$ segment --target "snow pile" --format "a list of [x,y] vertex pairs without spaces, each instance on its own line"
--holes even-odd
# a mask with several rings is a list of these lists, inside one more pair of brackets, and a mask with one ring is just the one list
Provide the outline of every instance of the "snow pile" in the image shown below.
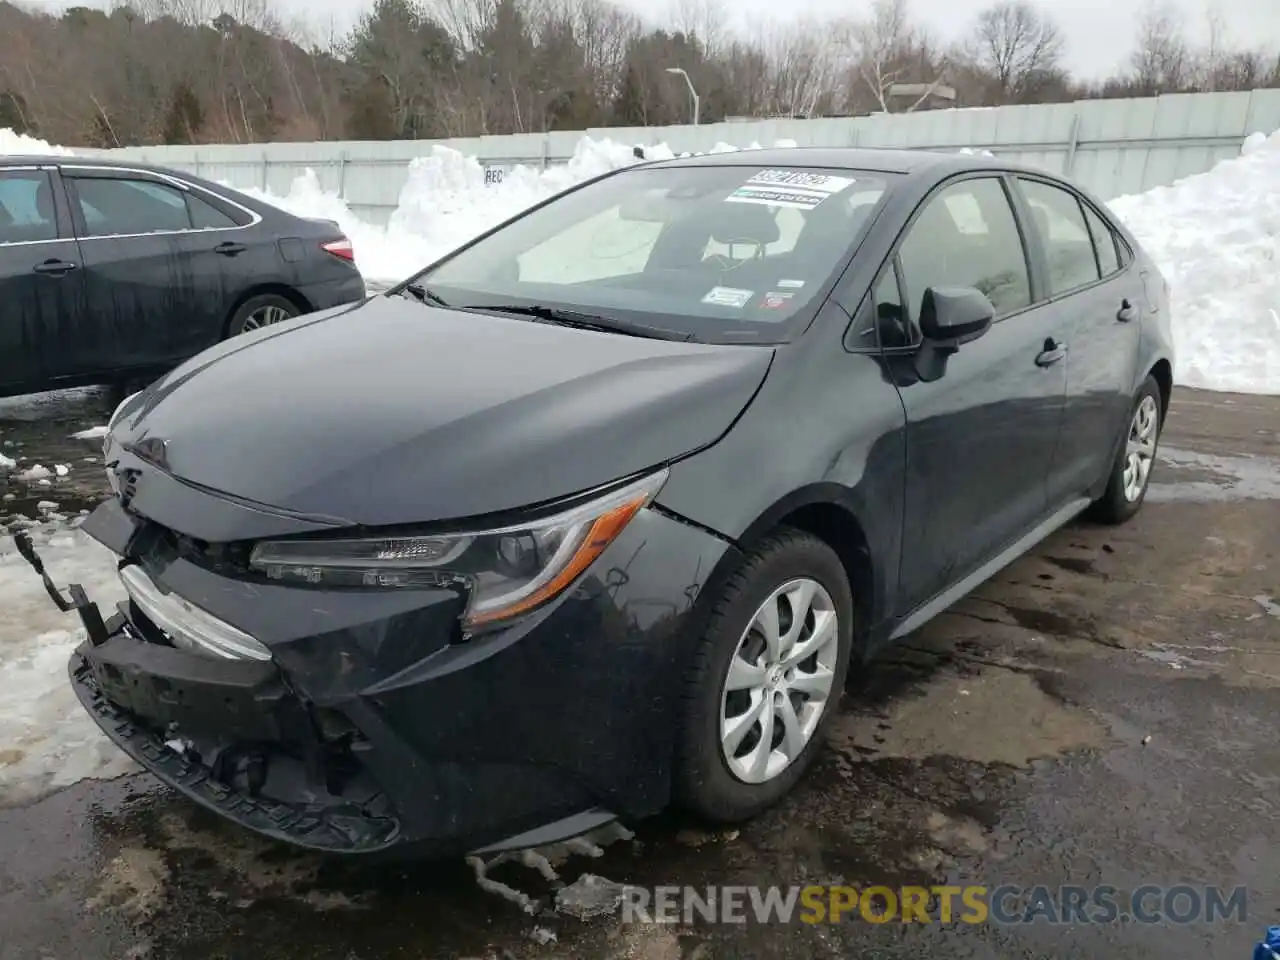
[[[90,777],[111,778],[134,769],[127,757],[105,738],[79,704],[69,684],[66,671],[69,654],[84,638],[77,615],[58,611],[45,592],[40,580],[17,552],[9,536],[0,536],[0,582],[4,599],[4,616],[0,618],[0,807],[33,800],[49,792]],[[69,528],[52,514],[49,522],[30,528],[32,538],[55,582],[61,586],[78,581],[107,611],[125,597],[110,553],[78,530]]]
[[53,155],[70,156],[75,154],[72,150],[59,146],[52,145],[45,141],[22,134],[18,134],[7,128],[0,128],[0,156],[9,155]]
[[1265,394],[1280,394],[1280,203],[1280,134],[1268,137],[1256,132],[1245,141],[1240,157],[1223,161],[1209,171],[1140,194],[1115,198],[1108,205],[1133,231],[1170,283],[1178,383],[1210,389]]

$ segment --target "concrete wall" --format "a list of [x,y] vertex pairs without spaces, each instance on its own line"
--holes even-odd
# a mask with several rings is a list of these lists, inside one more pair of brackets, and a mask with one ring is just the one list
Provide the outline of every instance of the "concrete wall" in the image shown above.
[[342,195],[355,213],[370,221],[385,222],[396,206],[409,161],[441,142],[480,159],[495,182],[514,165],[546,166],[568,160],[582,135],[630,144],[668,144],[675,152],[708,150],[721,141],[739,147],[791,139],[799,145],[881,147],[958,150],[968,146],[1068,174],[1106,199],[1155,187],[1209,169],[1219,160],[1237,155],[1242,140],[1251,133],[1280,131],[1280,89],[1249,92],[1184,94],[1142,99],[1083,101],[1065,104],[966,109],[839,119],[777,120],[644,128],[605,128],[580,131],[478,137],[446,141],[335,142],[126,148],[100,153],[160,163],[233,184],[287,193],[294,178],[312,168],[326,189]]

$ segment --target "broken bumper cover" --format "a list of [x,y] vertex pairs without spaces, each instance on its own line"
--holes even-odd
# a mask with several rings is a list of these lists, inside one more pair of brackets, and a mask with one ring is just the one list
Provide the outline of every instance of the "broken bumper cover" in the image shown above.
[[[500,794],[479,769],[475,791],[467,788],[466,774],[447,776],[453,792],[465,788],[471,797],[467,804],[440,810],[441,816],[430,835],[410,834],[391,797],[363,765],[357,751],[338,749],[318,736],[316,715],[288,690],[277,667],[270,662],[218,659],[138,639],[123,612],[106,622],[107,640],[98,645],[86,640],[69,660],[69,678],[80,702],[110,739],[152,774],[197,803],[257,833],[307,849],[333,854],[400,854],[423,856],[497,852],[564,840],[614,820],[614,814],[592,806],[582,790],[566,786],[558,796],[548,797],[545,785],[541,801],[514,816],[485,806],[484,797],[511,797],[510,785]],[[401,803],[430,804],[432,797],[398,796]],[[387,754],[400,754],[404,744],[387,744]],[[378,749],[366,741],[365,752]]]
[[[154,653],[167,654],[170,650],[140,643],[119,632],[98,648],[86,642],[74,653],[69,666],[71,683],[82,705],[112,741],[154,775],[189,798],[256,832],[307,848],[329,852],[360,853],[386,849],[396,842],[400,826],[395,817],[354,803],[320,804],[299,798],[293,802],[269,799],[246,789],[239,789],[212,765],[187,751],[185,741],[167,741],[156,725],[121,704],[142,705],[147,713],[169,712],[164,704],[182,706],[176,713],[225,715],[230,707],[241,727],[250,716],[263,722],[261,733],[276,725],[263,710],[258,696],[279,685],[257,663],[227,663],[232,669],[216,682],[186,680],[181,669],[171,673],[143,673]],[[302,722],[300,711],[293,711],[292,722]]]
[[[423,857],[499,852],[566,840],[620,817],[630,819],[654,814],[669,802],[672,726],[688,648],[684,626],[699,585],[731,547],[706,533],[660,514],[642,514],[560,604],[514,628],[460,642],[448,633],[457,611],[436,594],[330,592],[239,581],[170,552],[115,501],[107,501],[81,527],[121,556],[125,572],[136,566],[160,593],[138,592],[104,623],[92,604],[78,608],[90,636],[72,655],[68,673],[80,702],[109,737],[140,764],[183,795],[249,829],[291,844],[329,853]],[[215,655],[229,628],[260,643],[268,658]],[[674,576],[686,589],[684,609],[664,599]],[[168,634],[181,620],[197,643],[176,643]]]

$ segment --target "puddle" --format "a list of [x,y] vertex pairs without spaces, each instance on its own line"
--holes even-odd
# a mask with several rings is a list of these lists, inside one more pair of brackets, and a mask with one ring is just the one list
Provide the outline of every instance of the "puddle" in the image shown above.
[[1177,449],[1165,448],[1160,453],[1161,464],[1154,475],[1146,497],[1151,502],[1225,502],[1255,499],[1280,499],[1280,461],[1269,457],[1217,455]]
[[1054,757],[1080,748],[1100,745],[1108,738],[1107,728],[1083,710],[1072,708],[1049,696],[1033,677],[1025,673],[998,669],[967,677],[945,677],[927,685],[919,695],[892,705],[883,721],[864,715],[843,716],[832,738],[845,740],[861,753],[871,758],[894,757],[922,759],[943,754],[979,763],[1027,767],[1035,759]]

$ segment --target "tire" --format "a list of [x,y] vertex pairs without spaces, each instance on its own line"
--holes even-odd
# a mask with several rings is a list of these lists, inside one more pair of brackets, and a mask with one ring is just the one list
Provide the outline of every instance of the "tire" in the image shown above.
[[[1145,500],[1163,426],[1163,408],[1160,387],[1154,377],[1148,376],[1136,394],[1129,416],[1125,422],[1119,448],[1103,495],[1090,506],[1089,516],[1098,522],[1111,525],[1121,524],[1132,518],[1139,510]],[[1137,486],[1131,485],[1126,475],[1130,466],[1129,441],[1140,439],[1137,435],[1144,430],[1140,416],[1145,407],[1148,417],[1153,418],[1147,431],[1149,442],[1149,455],[1146,459],[1146,471]]]
[[[852,642],[854,613],[850,583],[838,556],[826,543],[804,532],[784,528],[758,545],[729,579],[711,610],[705,633],[698,640],[684,684],[675,762],[674,793],[677,806],[710,821],[735,822],[753,817],[782,799],[803,775],[822,745],[825,729],[837,711],[847,673]],[[820,712],[811,700],[792,713],[810,733],[802,749],[786,749],[785,741],[768,753],[777,770],[763,770],[764,779],[742,776],[763,740],[760,720],[752,724],[736,748],[735,771],[721,738],[722,711],[740,719],[748,701],[755,703],[754,695],[742,690],[725,693],[731,663],[737,663],[759,679],[773,679],[766,670],[756,674],[747,664],[764,644],[754,620],[759,609],[784,586],[799,582],[816,583],[814,606],[835,615],[831,639],[821,644],[819,659],[807,658],[790,672],[811,680],[825,660],[831,683]],[[758,691],[779,706],[766,710],[776,728],[785,729],[776,710],[783,708],[772,687],[764,686]],[[802,644],[809,640],[818,617],[807,618],[797,641]],[[775,604],[782,627],[788,626],[789,599]],[[784,674],[779,690],[790,685]]]
[[294,302],[283,296],[275,294],[261,294],[249,298],[236,309],[227,324],[227,337],[233,337],[252,330],[275,324],[299,315],[301,311]]

